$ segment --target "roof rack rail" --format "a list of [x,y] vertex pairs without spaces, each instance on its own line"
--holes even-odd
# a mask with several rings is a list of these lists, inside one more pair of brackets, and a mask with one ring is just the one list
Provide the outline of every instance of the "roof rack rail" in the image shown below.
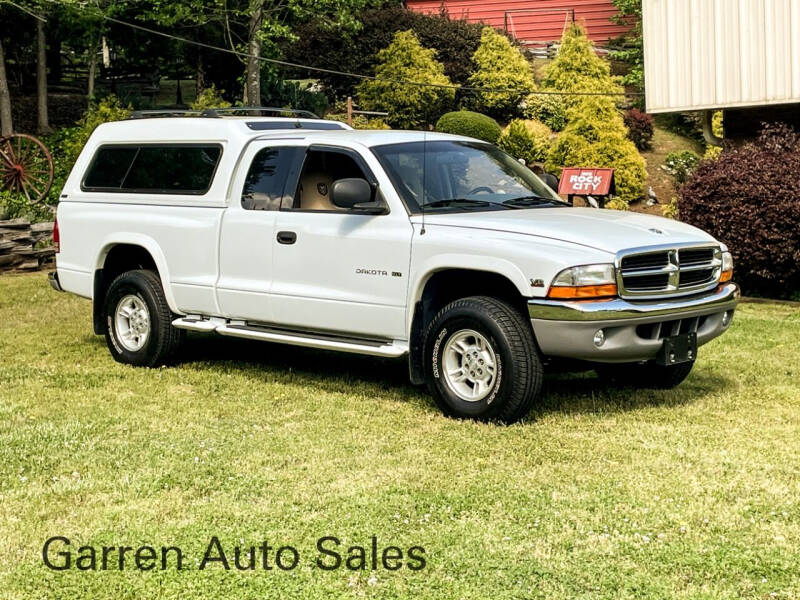
[[163,116],[188,116],[192,115],[197,116],[204,116],[201,111],[197,110],[179,109],[153,109],[151,110],[138,110],[132,112],[130,118],[135,119]]
[[206,109],[202,111],[201,116],[216,117],[220,116],[220,113],[235,113],[268,112],[275,113],[279,116],[286,114],[293,115],[297,117],[302,117],[316,119],[320,119],[320,117],[311,111],[278,107],[254,106],[245,106],[241,107],[217,108]]

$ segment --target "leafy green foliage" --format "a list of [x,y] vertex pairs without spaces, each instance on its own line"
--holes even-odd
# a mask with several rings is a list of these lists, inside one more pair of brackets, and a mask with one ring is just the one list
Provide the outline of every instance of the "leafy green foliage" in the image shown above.
[[550,172],[560,173],[564,167],[587,167],[614,168],[617,194],[616,201],[607,205],[611,208],[626,209],[630,202],[641,197],[646,177],[645,162],[627,136],[627,129],[612,100],[606,97],[585,97],[578,103],[573,105],[568,112],[569,123],[550,150],[546,163],[546,169]]
[[527,118],[536,120],[543,123],[553,131],[562,131],[566,125],[566,108],[562,96],[551,94],[532,93],[526,98],[523,112]]
[[471,87],[485,88],[486,91],[475,91],[469,104],[497,118],[506,119],[519,115],[522,101],[536,86],[530,64],[518,48],[512,45],[509,39],[491,27],[484,27],[480,44],[473,57],[475,70],[468,80]]
[[452,88],[415,85],[403,81],[449,86],[451,82],[444,73],[442,64],[435,60],[435,50],[423,48],[413,31],[404,31],[396,34],[392,43],[377,54],[379,62],[375,69],[375,74],[380,80],[366,80],[358,86],[359,105],[366,110],[383,111],[388,112],[387,122],[393,127],[410,129],[424,127],[431,123],[454,103],[456,91]]
[[[630,26],[630,31],[619,40],[616,48],[610,52],[610,59],[627,63],[628,71],[622,80],[624,84],[635,88],[638,92],[643,93],[645,88],[644,81],[644,60],[642,18],[642,0],[612,0],[620,13],[612,18],[616,22]],[[645,97],[639,96],[634,101],[639,108],[643,107]]]
[[[352,126],[354,129],[365,130],[387,130],[391,128],[385,121],[379,118],[371,118],[365,115],[358,115],[353,115],[352,122]],[[345,123],[347,122],[347,114],[336,113],[338,114],[326,114],[325,119],[333,120]]]
[[692,151],[687,150],[680,152],[672,152],[668,154],[665,159],[664,169],[673,176],[678,184],[682,184],[686,182],[700,162],[700,158]]
[[436,131],[475,138],[491,143],[496,143],[502,132],[502,130],[497,121],[486,115],[470,111],[462,110],[448,113],[442,116],[436,124]]
[[532,120],[513,120],[506,128],[497,140],[497,146],[515,158],[522,159],[528,164],[546,161],[552,133],[548,127],[540,122]]
[[223,98],[224,90],[217,90],[215,86],[212,84],[201,91],[194,102],[189,105],[194,110],[202,110],[216,108],[227,108],[232,106],[230,102],[227,101]]
[[[619,78],[611,75],[610,64],[597,55],[583,25],[576,23],[567,28],[562,37],[560,46],[555,58],[545,69],[542,83],[543,89],[574,93],[579,92],[620,94],[624,91]],[[580,96],[564,96],[563,103],[568,108],[582,101]]]
[[[440,14],[430,15],[417,13],[404,8],[397,3],[391,3],[378,8],[367,9],[360,14],[361,27],[355,32],[332,26],[329,19],[322,17],[315,18],[295,28],[295,40],[282,46],[287,59],[297,63],[310,64],[339,71],[362,73],[372,73],[377,63],[377,53],[389,45],[398,31],[412,30],[424,47],[436,50],[438,60],[443,64],[445,76],[458,85],[466,85],[473,68],[472,57],[478,47],[481,38],[483,26]],[[331,73],[313,73],[314,78],[320,82],[328,95],[340,98],[355,94],[357,81],[352,78]],[[296,77],[308,77],[308,72],[297,71]]]

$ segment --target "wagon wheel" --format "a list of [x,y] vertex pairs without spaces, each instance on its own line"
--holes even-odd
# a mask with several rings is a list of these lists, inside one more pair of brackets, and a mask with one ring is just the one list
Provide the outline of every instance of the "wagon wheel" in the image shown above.
[[36,137],[26,134],[13,134],[6,137],[0,138],[0,190],[4,189],[23,194],[31,203],[40,202],[46,197],[52,185],[54,176],[54,166],[52,156],[44,144]]

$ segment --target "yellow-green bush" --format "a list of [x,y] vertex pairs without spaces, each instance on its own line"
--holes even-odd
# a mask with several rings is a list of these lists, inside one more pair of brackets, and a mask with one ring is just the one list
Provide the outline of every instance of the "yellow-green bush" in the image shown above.
[[497,146],[513,157],[524,160],[528,164],[545,161],[550,146],[552,131],[544,124],[534,120],[520,120],[513,120],[506,128],[497,140]]
[[[602,92],[612,94],[620,94],[624,91],[619,77],[612,76],[609,62],[599,57],[587,35],[583,25],[576,23],[567,28],[562,37],[559,49],[554,59],[545,69],[542,84],[544,90],[568,92]],[[562,100],[568,108],[580,102],[582,96],[564,96]]]
[[378,53],[378,64],[375,69],[376,80],[366,80],[358,86],[358,98],[360,106],[367,110],[388,112],[387,123],[395,128],[420,128],[434,122],[436,118],[452,106],[455,99],[455,89],[446,87],[423,86],[401,81],[417,82],[447,86],[452,82],[445,76],[443,66],[435,59],[436,51],[422,47],[414,32],[402,31],[395,34],[392,44]]
[[470,86],[487,89],[492,91],[475,91],[472,103],[474,107],[497,118],[505,119],[520,115],[520,105],[527,95],[536,88],[530,64],[518,48],[512,45],[508,38],[491,27],[484,27],[480,44],[472,58],[476,69],[469,79]]
[[[365,130],[386,130],[391,128],[382,118],[372,118],[365,115],[355,114],[352,118],[352,126],[354,129]],[[327,114],[325,119],[347,123],[347,114]]]
[[[712,130],[714,135],[720,138],[724,137],[723,111],[715,111],[712,118]],[[718,146],[708,144],[706,148],[703,159],[716,159],[721,155],[723,148]]]
[[568,124],[551,148],[546,161],[546,169],[550,172],[560,173],[564,167],[581,167],[614,168],[617,194],[616,202],[608,205],[612,208],[626,209],[630,202],[641,197],[646,177],[645,162],[634,145],[627,137],[627,130],[623,122],[621,114],[616,110],[613,100],[606,97],[586,97],[568,110]]
[[194,102],[190,104],[190,108],[194,110],[202,110],[216,108],[228,108],[232,106],[230,102],[224,100],[223,96],[224,90],[217,90],[215,86],[212,84],[204,89],[203,89]]
[[532,93],[524,100],[523,113],[525,117],[542,122],[553,131],[559,132],[563,130],[566,125],[566,108],[562,96],[545,93]]

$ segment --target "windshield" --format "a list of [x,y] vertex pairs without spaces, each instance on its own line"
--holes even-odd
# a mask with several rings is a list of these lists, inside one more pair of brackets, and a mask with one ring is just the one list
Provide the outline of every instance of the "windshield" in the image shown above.
[[423,205],[425,212],[499,210],[545,206],[567,206],[555,192],[526,167],[494,146],[478,141],[439,141],[402,143],[374,147],[373,151],[412,213],[419,213]]

